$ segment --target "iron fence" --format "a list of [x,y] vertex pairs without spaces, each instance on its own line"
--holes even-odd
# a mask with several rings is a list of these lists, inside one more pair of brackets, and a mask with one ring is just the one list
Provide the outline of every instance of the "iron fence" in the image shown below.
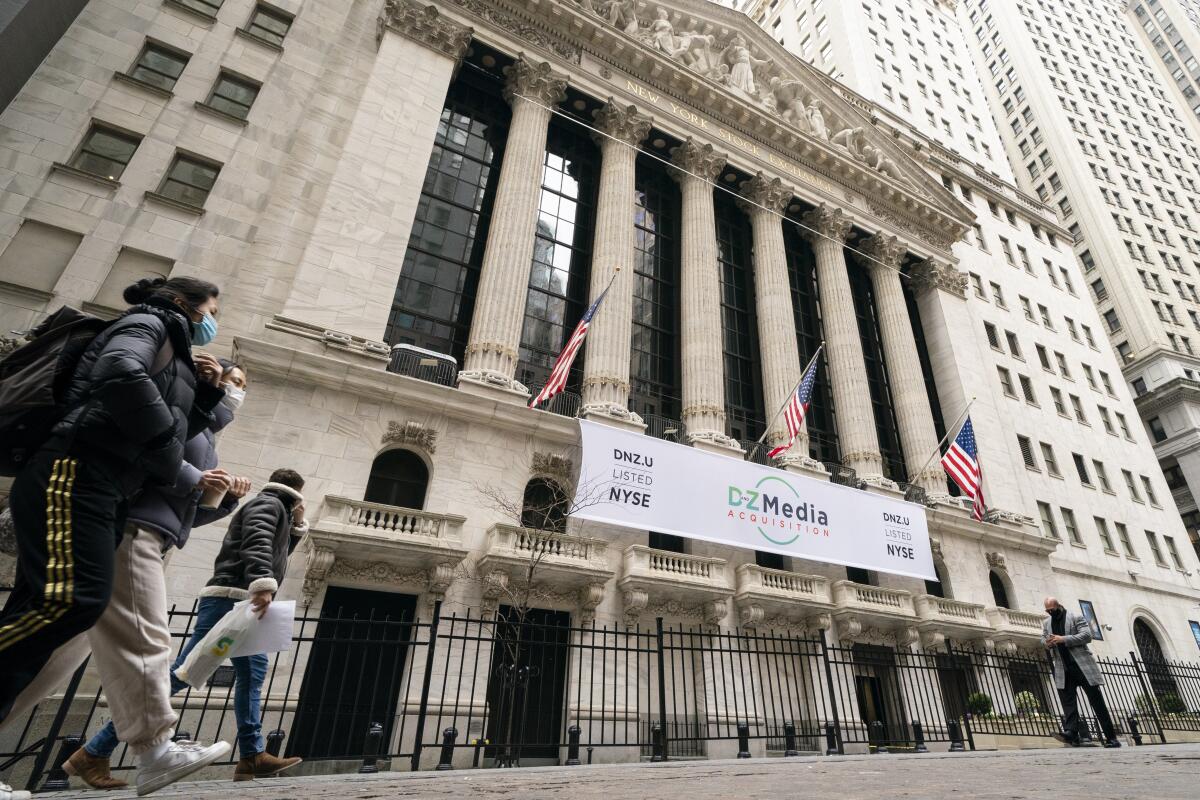
[[[974,748],[982,736],[1050,737],[1059,732],[1062,709],[1046,659],[958,648],[950,643],[933,653],[873,644],[831,645],[824,636],[655,621],[651,627],[573,625],[567,612],[502,609],[490,616],[433,613],[428,620],[412,615],[298,617],[291,650],[272,656],[263,693],[263,726],[270,752],[300,755],[324,771],[545,764],[783,754]],[[1200,733],[1200,665],[1144,661],[1131,654],[1129,659],[1099,659],[1108,706],[1119,730],[1151,743]],[[84,665],[65,692],[0,736],[0,776],[31,788],[61,780],[60,763],[107,719],[107,701]],[[205,686],[177,696],[178,735],[207,741],[236,739],[231,676],[218,672]],[[176,651],[187,641],[196,617],[195,608],[170,611]],[[122,747],[111,763],[117,773],[132,768],[132,758]],[[1095,714],[1081,695],[1080,714],[1098,736]]]

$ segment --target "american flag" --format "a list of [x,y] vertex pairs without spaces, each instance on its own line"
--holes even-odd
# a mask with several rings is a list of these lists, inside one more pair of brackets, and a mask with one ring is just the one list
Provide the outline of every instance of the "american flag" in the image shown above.
[[587,310],[574,330],[570,338],[559,355],[543,388],[530,403],[528,407],[532,408],[550,399],[564,389],[574,360],[583,342],[592,320],[608,291],[607,287]]
[[950,477],[973,502],[973,515],[976,520],[982,521],[986,511],[982,486],[982,480],[976,440],[971,420],[968,416],[952,444],[941,460],[941,464]]
[[795,391],[790,398],[783,412],[789,435],[787,443],[771,450],[767,455],[771,458],[775,458],[790,448],[801,431],[813,391],[821,346],[819,346]]

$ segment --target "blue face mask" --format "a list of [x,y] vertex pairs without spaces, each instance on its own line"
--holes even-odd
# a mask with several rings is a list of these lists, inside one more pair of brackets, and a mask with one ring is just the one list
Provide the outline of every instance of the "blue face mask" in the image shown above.
[[202,320],[198,323],[191,323],[191,344],[198,346],[205,346],[211,343],[216,337],[218,328],[216,319],[210,313],[205,313]]

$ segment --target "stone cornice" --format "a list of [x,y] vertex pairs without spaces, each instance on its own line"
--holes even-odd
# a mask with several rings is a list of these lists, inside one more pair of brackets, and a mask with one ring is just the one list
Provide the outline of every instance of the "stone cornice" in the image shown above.
[[[891,136],[875,127],[867,112],[847,100],[837,83],[792,55],[738,13],[719,6],[683,0],[666,3],[606,4],[601,12],[590,0],[552,4],[544,0],[497,0],[489,8],[513,7],[512,17],[523,25],[532,24],[543,38],[571,42],[591,57],[584,79],[593,75],[597,62],[612,65],[651,89],[700,111],[744,137],[786,156],[763,159],[772,163],[791,157],[817,176],[871,199],[872,213],[882,208],[891,210],[885,220],[901,232],[944,252],[967,231],[974,216]],[[832,141],[835,134],[857,127],[865,132],[863,143],[851,150]],[[480,0],[439,0],[448,7],[458,6],[473,15],[481,15]],[[814,182],[814,187],[836,202],[843,198]],[[612,79],[609,70],[600,68],[600,78]],[[670,31],[654,26],[664,21]],[[488,18],[505,28],[505,21]],[[665,19],[655,14],[664,9]]]
[[456,60],[461,58],[469,44],[474,30],[446,17],[433,5],[422,6],[414,0],[386,0],[377,23],[377,40],[381,42],[385,31],[390,30]]
[[1134,397],[1134,403],[1140,415],[1152,414],[1185,402],[1189,402],[1200,405],[1200,382],[1182,377],[1177,377],[1159,386],[1139,397]]
[[912,285],[919,290],[939,289],[962,299],[966,299],[968,276],[950,265],[932,260],[925,260],[913,266],[908,273]]
[[1056,551],[1059,545],[1059,541],[1042,536],[1035,525],[1021,525],[1012,522],[986,523],[976,521],[966,509],[944,504],[938,504],[926,511],[931,535],[950,535],[981,542],[987,545],[998,545],[1009,550],[1018,550],[1043,555],[1047,555]]
[[[1128,588],[1130,584],[1130,578],[1127,572],[1117,572],[1079,563],[1051,560],[1051,569],[1055,572],[1095,581],[1101,581],[1118,585]],[[1200,589],[1172,584],[1142,575],[1138,575],[1135,580],[1137,587],[1142,590],[1184,599],[1191,602],[1200,601]]]

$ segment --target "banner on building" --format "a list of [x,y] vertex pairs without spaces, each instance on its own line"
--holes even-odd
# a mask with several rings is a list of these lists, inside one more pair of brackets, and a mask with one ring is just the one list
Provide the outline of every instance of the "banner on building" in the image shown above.
[[580,419],[583,450],[579,486],[590,495],[573,517],[631,528],[661,532],[744,548],[937,581],[923,506],[707,452]]

